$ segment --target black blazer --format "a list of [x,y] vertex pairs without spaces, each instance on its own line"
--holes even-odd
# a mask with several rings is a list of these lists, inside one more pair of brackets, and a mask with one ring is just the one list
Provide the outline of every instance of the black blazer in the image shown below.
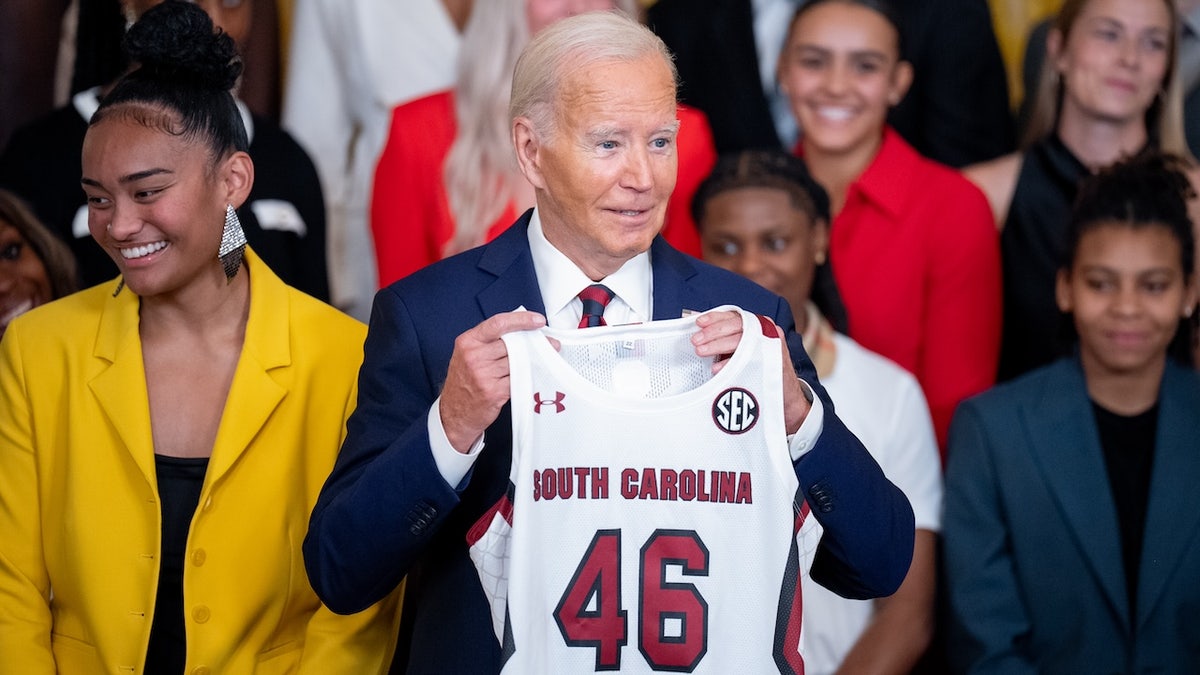
[[[914,65],[914,81],[908,94],[889,114],[889,122],[923,155],[954,167],[989,159],[1011,151],[1015,146],[1013,124],[1009,108],[1006,76],[986,0],[892,0],[902,22],[906,58]],[[707,113],[719,153],[780,146],[761,83],[753,30],[751,0],[658,0],[648,11],[648,23],[674,53],[681,81],[680,100]]]
[[[462,486],[448,486],[438,472],[430,448],[426,418],[444,380],[456,336],[490,316],[520,307],[545,313],[527,240],[528,212],[492,243],[426,267],[380,291],[375,299],[359,381],[358,405],[347,424],[347,438],[314,510],[303,552],[313,589],[334,612],[359,612],[387,594],[407,575],[404,609],[405,633],[393,672],[426,673],[496,673],[500,666],[500,646],[493,632],[490,609],[467,551],[466,531],[507,490],[511,458],[511,416],[507,405],[486,433],[486,445]],[[850,598],[892,594],[907,572],[913,547],[914,520],[907,498],[887,479],[859,441],[838,419],[795,330],[786,302],[745,279],[682,254],[657,237],[651,248],[654,319],[678,318],[684,308],[700,311],[728,303],[772,318],[785,330],[797,373],[813,385],[824,404],[824,424],[819,440],[795,465],[800,485],[825,531],[810,571],[813,579]]]

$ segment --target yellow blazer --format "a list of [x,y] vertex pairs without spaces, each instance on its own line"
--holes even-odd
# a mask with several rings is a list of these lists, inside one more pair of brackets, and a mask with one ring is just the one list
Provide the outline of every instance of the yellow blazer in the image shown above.
[[[127,289],[113,297],[113,281],[38,308],[11,323],[0,346],[0,673],[41,674],[142,673],[147,650],[159,572],[161,517],[139,330],[139,298]],[[245,338],[189,534],[183,585],[187,643],[187,672],[193,675],[303,673],[327,675],[385,672],[392,656],[398,619],[399,592],[359,615],[337,616],[322,606],[308,583],[300,549],[311,510],[343,439],[345,421],[354,407],[365,326],[284,284],[249,250],[250,308]]]

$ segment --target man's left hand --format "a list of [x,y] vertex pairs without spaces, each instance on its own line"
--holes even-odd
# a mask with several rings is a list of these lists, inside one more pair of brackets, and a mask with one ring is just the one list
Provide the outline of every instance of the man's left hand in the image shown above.
[[[721,371],[740,342],[743,330],[741,315],[731,311],[707,312],[695,320],[700,330],[691,338],[698,356],[716,356],[713,368],[714,375]],[[797,432],[812,406],[803,390],[803,386],[796,375],[783,330],[771,323],[780,341],[783,359],[783,395],[786,431],[789,435]]]

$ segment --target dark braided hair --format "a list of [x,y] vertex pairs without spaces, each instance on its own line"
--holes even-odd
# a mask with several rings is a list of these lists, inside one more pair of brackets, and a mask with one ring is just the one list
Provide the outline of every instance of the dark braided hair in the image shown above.
[[[139,21],[130,28],[123,41],[123,49],[135,68],[123,77],[103,100],[90,122],[92,126],[111,115],[126,116],[148,126],[191,140],[199,140],[209,145],[214,162],[235,151],[246,151],[248,147],[246,130],[231,91],[242,71],[242,64],[231,37],[215,29],[209,15],[197,5],[183,0],[167,0],[145,12]],[[155,109],[168,115],[156,114]]]
[[[780,190],[787,194],[793,207],[807,215],[814,224],[819,221],[828,226],[831,222],[830,201],[827,192],[811,175],[802,160],[781,150],[749,150],[734,154],[721,156],[710,174],[696,190],[691,205],[692,215],[698,229],[702,230],[707,205],[715,196],[728,191],[746,188],[768,188]],[[834,279],[831,260],[816,266],[810,298],[837,331],[846,332],[848,324],[847,313]]]

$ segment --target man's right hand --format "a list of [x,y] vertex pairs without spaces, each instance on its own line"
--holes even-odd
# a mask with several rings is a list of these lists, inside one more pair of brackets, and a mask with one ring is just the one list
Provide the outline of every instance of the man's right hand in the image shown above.
[[457,337],[449,364],[446,380],[441,393],[440,418],[447,437],[455,451],[466,454],[497,416],[510,395],[509,365],[506,347],[500,337],[506,333],[539,328],[547,324],[545,317],[535,312],[521,310],[494,315]]

